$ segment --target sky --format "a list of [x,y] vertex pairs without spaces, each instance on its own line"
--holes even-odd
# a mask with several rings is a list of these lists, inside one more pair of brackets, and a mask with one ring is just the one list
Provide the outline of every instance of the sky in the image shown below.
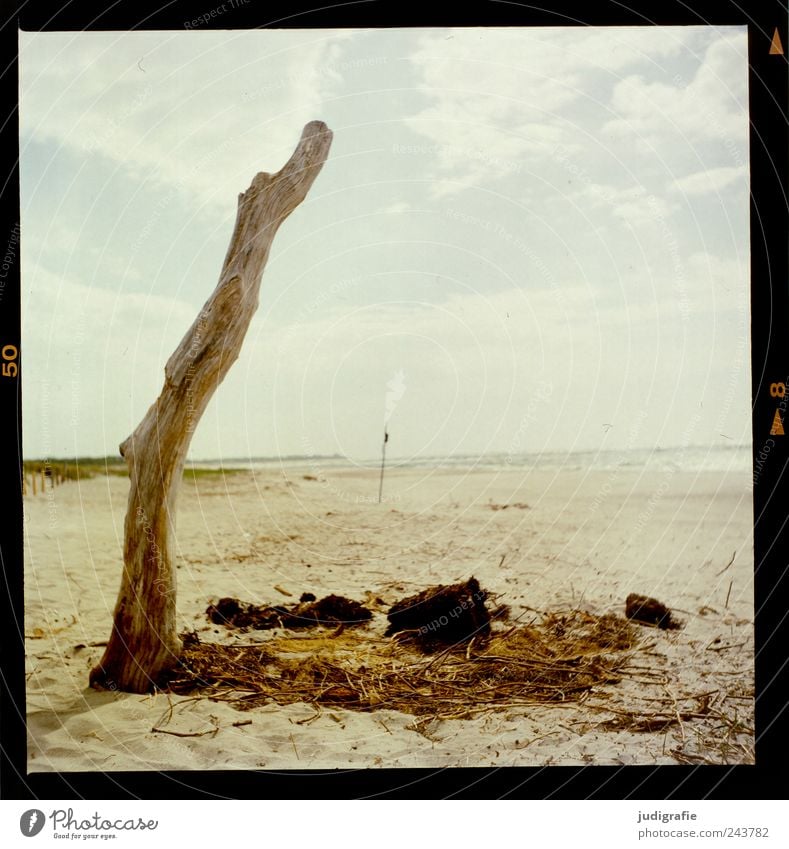
[[24,457],[113,456],[161,390],[164,364],[215,287],[234,222],[237,198],[258,171],[276,171],[287,161],[307,120],[324,119],[335,134],[330,156],[304,203],[281,226],[263,276],[260,303],[239,356],[192,436],[190,459],[337,454],[359,460],[378,456],[385,425],[392,458],[750,444],[749,194],[746,30],[740,27],[582,28],[443,29],[20,33],[20,73]]

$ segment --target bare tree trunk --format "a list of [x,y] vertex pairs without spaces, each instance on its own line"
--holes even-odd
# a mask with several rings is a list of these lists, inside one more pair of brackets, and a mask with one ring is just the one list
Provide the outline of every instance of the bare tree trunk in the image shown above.
[[212,395],[237,358],[252,317],[257,307],[261,277],[274,236],[283,220],[302,202],[328,155],[333,135],[322,121],[307,123],[297,148],[285,166],[277,174],[258,173],[247,191],[239,195],[236,223],[218,285],[166,365],[163,391],[135,430],[119,447],[130,471],[130,490],[125,525],[124,567],[111,635],[101,662],[90,672],[90,686],[141,693],[149,691],[162,673],[175,665],[182,650],[176,627],[176,582],[172,551],[176,501],[190,438]]

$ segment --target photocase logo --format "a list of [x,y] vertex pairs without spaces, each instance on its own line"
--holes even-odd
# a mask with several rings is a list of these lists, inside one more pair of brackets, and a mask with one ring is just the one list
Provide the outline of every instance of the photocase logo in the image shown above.
[[25,836],[32,837],[38,835],[44,827],[45,821],[45,817],[42,811],[37,809],[31,809],[22,814],[20,821],[20,830]]

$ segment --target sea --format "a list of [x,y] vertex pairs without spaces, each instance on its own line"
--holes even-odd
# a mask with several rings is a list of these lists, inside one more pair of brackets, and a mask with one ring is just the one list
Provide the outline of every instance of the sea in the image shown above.
[[[386,458],[386,469],[405,468],[475,468],[492,471],[519,468],[525,469],[606,470],[625,468],[660,471],[753,471],[752,449],[750,445],[714,446],[693,446],[640,449],[522,453],[495,452],[480,454],[461,454]],[[195,461],[193,465],[204,468],[229,467],[238,468],[311,467],[317,470],[352,467],[361,468],[379,468],[381,463],[381,457],[360,459],[338,455],[325,456],[317,455],[291,455],[280,457],[228,458],[220,460]]]

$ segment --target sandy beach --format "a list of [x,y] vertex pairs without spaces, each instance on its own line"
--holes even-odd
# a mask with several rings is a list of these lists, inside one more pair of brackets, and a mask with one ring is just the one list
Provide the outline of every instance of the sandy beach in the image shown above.
[[[382,599],[367,630],[379,640],[385,627],[385,606],[429,586],[465,580],[472,575],[511,608],[511,618],[523,623],[547,611],[579,610],[624,616],[625,598],[631,591],[656,597],[670,607],[685,626],[672,632],[637,625],[643,642],[623,680],[591,693],[586,701],[482,712],[477,716],[415,724],[413,716],[390,710],[360,711],[270,704],[241,713],[228,703],[163,694],[145,696],[90,690],[87,672],[101,658],[119,585],[128,478],[108,476],[68,483],[25,499],[28,764],[30,771],[184,770],[622,764],[753,763],[753,522],[748,472],[559,468],[553,469],[393,468],[387,473],[383,504],[377,504],[378,470],[304,463],[183,480],[177,518],[178,612],[183,631],[196,631],[203,641],[231,644],[271,639],[271,632],[236,633],[207,621],[206,606],[226,595],[262,605],[297,600],[301,593],[339,594],[361,601]],[[649,712],[659,707],[680,717],[650,731],[616,726],[617,710]],[[187,737],[151,731],[167,715],[168,728]]]

